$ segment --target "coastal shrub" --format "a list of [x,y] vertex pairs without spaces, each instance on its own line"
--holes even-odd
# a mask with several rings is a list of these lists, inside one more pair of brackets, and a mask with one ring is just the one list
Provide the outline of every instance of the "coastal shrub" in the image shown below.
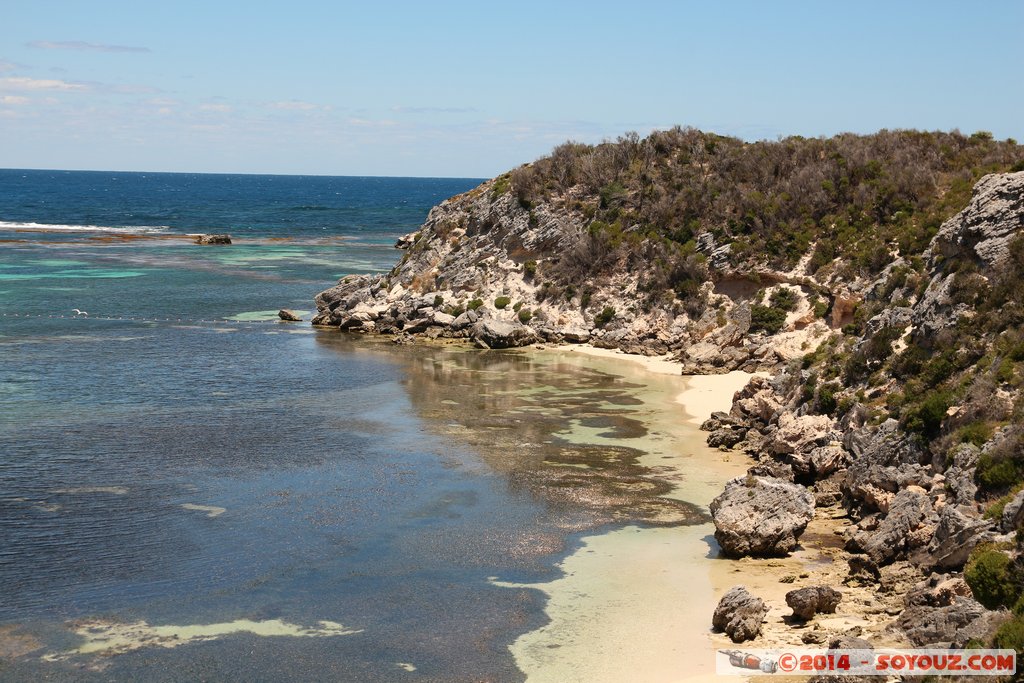
[[918,434],[929,441],[940,434],[942,422],[953,400],[951,394],[947,391],[934,391],[903,414],[902,425],[905,431]]
[[832,385],[823,385],[818,390],[816,405],[818,413],[824,415],[833,415],[837,407],[837,400],[835,396],[835,387]]
[[448,307],[445,311],[446,313],[454,317],[458,317],[460,315],[465,312],[465,308],[461,305],[455,305]]
[[533,314],[531,310],[527,308],[523,308],[518,311],[518,318],[521,323],[526,324],[533,318]]
[[523,307],[523,303],[521,302],[517,302],[517,303],[513,305],[513,311],[518,313],[522,308]]
[[798,298],[794,291],[787,287],[780,287],[771,294],[769,300],[771,307],[788,312],[796,309],[798,302]]
[[501,310],[507,307],[511,302],[510,297],[504,296],[499,296],[494,300],[494,304],[495,308]]
[[1011,649],[1017,652],[1018,663],[1024,655],[1024,617],[1018,615],[998,628],[993,639],[993,647],[1001,649]]
[[528,278],[533,278],[537,271],[537,262],[534,260],[528,260],[523,264],[523,268],[524,276]]
[[598,327],[602,327],[612,320],[614,317],[616,312],[614,308],[607,305],[601,312],[594,317],[594,324]]
[[444,299],[442,295],[438,294],[439,295],[435,295],[433,302],[433,307],[436,309],[440,309],[444,302]]
[[1019,427],[1013,429],[980,455],[975,473],[976,481],[984,492],[1002,492],[1024,481],[1024,438]]
[[492,198],[496,198],[507,193],[511,188],[511,180],[510,175],[507,173],[496,178],[492,187]]
[[467,304],[467,310],[472,310],[474,311],[478,309],[483,306],[484,302],[480,298],[476,298],[471,300]]
[[580,309],[584,310],[589,307],[591,300],[592,294],[590,290],[585,290],[580,297]]
[[772,307],[768,307],[758,304],[751,305],[751,331],[763,331],[769,334],[775,334],[785,325],[786,312],[780,309]]
[[976,600],[989,609],[997,609],[1002,606],[1011,607],[1016,603],[1021,591],[1011,558],[992,544],[983,544],[973,551],[964,570],[964,578],[970,587]]
[[965,443],[971,443],[980,448],[990,439],[992,438],[993,430],[992,426],[987,423],[982,421],[978,421],[964,426],[957,430],[956,434],[958,442]]

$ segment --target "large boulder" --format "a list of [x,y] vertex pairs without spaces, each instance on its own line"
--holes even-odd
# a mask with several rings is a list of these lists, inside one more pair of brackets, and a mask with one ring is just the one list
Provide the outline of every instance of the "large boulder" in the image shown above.
[[536,334],[529,328],[517,322],[499,320],[494,318],[485,317],[475,324],[472,329],[471,336],[474,342],[491,349],[499,349],[526,346],[533,343],[537,340]]
[[780,415],[778,422],[778,429],[773,435],[768,445],[772,452],[776,455],[783,455],[809,452],[818,447],[827,445],[831,439],[832,421],[829,417],[822,415],[805,415],[797,416],[787,412]]
[[749,475],[728,481],[724,492],[712,501],[710,508],[716,528],[715,537],[726,555],[736,557],[747,555],[758,556],[783,556],[795,549],[799,537],[814,516],[815,498],[805,487],[776,478]]
[[903,611],[897,621],[897,626],[905,632],[909,640],[916,646],[933,645],[944,646],[956,640],[959,632],[989,612],[979,603],[971,598],[956,596],[951,604],[941,607],[926,605],[912,605]]
[[793,609],[793,617],[803,621],[809,621],[818,613],[834,613],[843,596],[840,592],[827,586],[815,586],[788,591],[785,597],[787,605]]
[[863,550],[877,566],[891,562],[908,548],[910,533],[922,527],[932,511],[931,503],[927,495],[921,491],[912,488],[901,491],[893,498],[889,506],[888,513],[875,530],[861,532],[855,536],[850,545],[850,550]]
[[743,586],[734,586],[722,597],[713,614],[712,623],[715,630],[726,633],[733,641],[738,643],[755,638],[760,634],[763,619],[768,614],[768,609],[763,600],[754,596]]

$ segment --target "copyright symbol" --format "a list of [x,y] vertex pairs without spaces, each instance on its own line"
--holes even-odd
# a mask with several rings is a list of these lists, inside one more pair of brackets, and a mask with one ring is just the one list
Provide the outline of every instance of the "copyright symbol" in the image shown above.
[[778,660],[778,666],[782,671],[789,672],[795,670],[797,661],[795,655],[791,653],[783,653]]

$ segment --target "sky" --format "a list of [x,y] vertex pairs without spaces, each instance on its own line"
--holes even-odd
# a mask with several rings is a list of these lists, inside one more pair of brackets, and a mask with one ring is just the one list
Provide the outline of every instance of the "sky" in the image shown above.
[[595,143],[633,130],[643,134],[681,124],[749,140],[906,128],[992,132],[998,138],[1024,139],[1024,6],[1020,0],[843,2],[819,1],[560,1],[473,2],[361,0],[222,1],[0,0],[0,167],[294,174],[489,177],[538,158],[566,139]]

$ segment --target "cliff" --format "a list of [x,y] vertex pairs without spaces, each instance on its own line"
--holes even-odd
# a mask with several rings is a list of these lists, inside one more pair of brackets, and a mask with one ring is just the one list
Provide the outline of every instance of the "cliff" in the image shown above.
[[598,147],[564,144],[551,155],[434,207],[419,232],[403,240],[404,256],[389,274],[347,277],[317,296],[317,323],[358,331],[471,339],[481,347],[521,346],[537,341],[578,342],[679,359],[683,374],[762,370],[771,378],[756,377],[736,398],[729,414],[716,414],[706,425],[711,445],[747,452],[754,460],[746,485],[777,491],[800,504],[779,539],[759,539],[734,490],[715,506],[720,541],[729,554],[787,553],[807,524],[806,499],[819,508],[836,506],[855,524],[846,539],[851,581],[878,581],[888,566],[903,566],[910,576],[933,576],[910,592],[894,624],[913,644],[992,642],[1007,647],[1024,647],[1024,623],[1008,611],[1024,593],[1024,564],[1017,538],[1024,520],[1024,170],[1024,149],[984,134],[898,132],[752,144],[679,128],[641,140],[634,135]]

